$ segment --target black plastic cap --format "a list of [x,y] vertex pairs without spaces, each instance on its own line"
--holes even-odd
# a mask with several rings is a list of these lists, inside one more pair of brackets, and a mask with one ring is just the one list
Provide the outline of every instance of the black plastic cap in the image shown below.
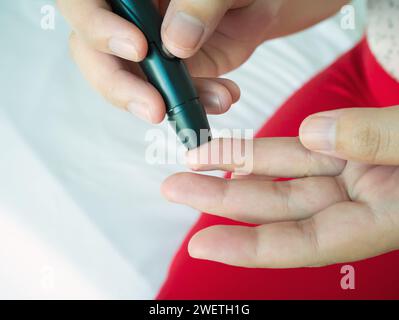
[[198,98],[181,105],[174,108],[168,113],[168,119],[175,130],[180,140],[189,150],[194,149],[212,140],[212,136],[210,126],[204,108]]

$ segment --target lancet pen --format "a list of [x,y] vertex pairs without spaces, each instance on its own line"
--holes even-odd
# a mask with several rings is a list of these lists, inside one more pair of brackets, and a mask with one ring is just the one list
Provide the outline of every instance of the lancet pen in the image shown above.
[[147,56],[140,64],[141,68],[145,74],[149,82],[159,91],[163,98],[167,107],[167,113],[168,119],[176,130],[177,135],[185,146],[189,149],[193,149],[211,140],[211,133],[209,123],[203,106],[200,101],[191,77],[183,61],[171,55],[162,43],[161,34],[162,17],[155,6],[152,0],[109,0],[110,5],[115,13],[135,24],[144,34],[148,42],[149,49]]

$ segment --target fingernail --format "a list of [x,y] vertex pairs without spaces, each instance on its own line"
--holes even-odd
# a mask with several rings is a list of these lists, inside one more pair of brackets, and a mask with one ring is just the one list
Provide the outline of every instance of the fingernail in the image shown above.
[[127,108],[129,112],[141,119],[148,122],[151,122],[151,116],[150,112],[149,107],[147,104],[139,102],[131,102],[128,106]]
[[166,35],[171,42],[179,48],[192,50],[197,47],[205,31],[205,27],[203,23],[198,19],[194,17],[183,12],[177,12],[166,27],[165,32]]
[[337,119],[332,117],[322,116],[315,116],[306,120],[303,124],[300,131],[301,140],[307,148],[316,151],[333,151],[335,148],[335,141],[336,127]]
[[210,92],[205,92],[201,94],[201,101],[206,108],[208,112],[215,113],[221,113],[222,109],[222,107],[220,99],[218,95],[214,93]]
[[130,39],[122,38],[112,37],[109,41],[108,45],[110,50],[116,55],[122,58],[133,61],[137,61],[138,59],[138,53],[135,44]]

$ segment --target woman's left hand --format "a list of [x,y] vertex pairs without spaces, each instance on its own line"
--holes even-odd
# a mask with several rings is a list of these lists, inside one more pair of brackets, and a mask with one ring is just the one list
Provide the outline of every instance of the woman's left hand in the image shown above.
[[[188,162],[191,168],[197,171],[214,170],[233,171],[233,179],[229,180],[191,173],[181,173],[166,179],[162,188],[164,195],[171,201],[187,205],[202,211],[259,226],[254,227],[238,226],[214,226],[198,232],[190,241],[189,250],[191,256],[242,267],[286,268],[327,265],[336,263],[356,261],[399,249],[399,107],[380,109],[350,109],[321,113],[310,117],[301,125],[300,138],[266,138],[253,140],[253,152],[245,153],[245,163],[253,162],[253,169],[250,176],[235,175],[243,164],[223,163],[223,156],[235,150],[227,150],[226,145],[243,146],[243,140],[217,140],[188,153]],[[208,146],[210,155],[221,154],[220,161],[214,164],[200,163],[198,155]],[[274,181],[277,177],[296,178],[288,181]],[[219,148],[221,141],[225,147]]]

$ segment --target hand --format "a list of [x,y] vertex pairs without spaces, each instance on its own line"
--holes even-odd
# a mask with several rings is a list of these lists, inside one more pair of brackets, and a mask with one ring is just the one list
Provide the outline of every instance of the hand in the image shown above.
[[[239,89],[231,80],[215,78],[238,67],[247,60],[259,44],[268,39],[286,35],[306,28],[326,18],[336,12],[347,0],[333,0],[325,1],[303,0],[299,1],[283,0],[157,0],[161,14],[166,13],[161,32],[164,44],[175,56],[186,59],[187,65],[195,81],[201,100],[209,114],[220,114],[225,112],[239,99],[240,93]],[[111,12],[106,0],[57,0],[62,13],[73,28],[70,38],[70,44],[72,55],[89,82],[108,100],[114,105],[127,110],[149,122],[158,123],[164,119],[166,110],[162,97],[153,86],[147,83],[144,76],[136,63],[144,59],[147,53],[148,47],[144,36],[137,27]]]
[[[189,245],[189,252],[193,257],[211,260],[237,266],[252,267],[284,268],[327,265],[336,263],[356,261],[399,249],[399,107],[382,109],[353,109],[327,112],[311,116],[303,122],[300,132],[300,139],[290,138],[258,139],[254,141],[253,153],[246,155],[246,161],[253,161],[252,175],[246,177],[239,175],[230,180],[188,173],[177,174],[167,179],[162,188],[165,196],[172,201],[188,205],[199,210],[244,222],[258,224],[258,227],[228,226],[214,226],[201,231],[194,236]],[[190,167],[198,171],[211,170],[240,171],[241,164],[215,164],[199,163],[198,155],[207,145],[198,150],[190,151],[187,157]],[[231,150],[218,147],[219,140],[209,143],[209,155],[232,153],[243,141],[233,141]],[[274,182],[275,177],[299,178],[295,180]],[[224,145],[229,145],[230,141],[223,141]]]
[[[187,0],[164,0],[158,2],[161,13],[166,13],[162,29],[163,41],[170,52],[181,58],[188,58],[187,64],[193,76],[202,101],[210,114],[218,114],[226,112],[239,98],[239,89],[232,81],[214,78],[241,65],[263,41],[265,27],[272,19],[280,1],[244,0],[226,0],[222,1],[206,0],[199,1]],[[137,27],[111,12],[106,0],[58,0],[58,5],[73,29],[70,40],[72,55],[89,82],[113,104],[130,111],[140,117],[154,123],[162,121],[165,115],[165,106],[161,96],[154,87],[148,84],[136,63],[144,59],[148,49],[145,37]]]

